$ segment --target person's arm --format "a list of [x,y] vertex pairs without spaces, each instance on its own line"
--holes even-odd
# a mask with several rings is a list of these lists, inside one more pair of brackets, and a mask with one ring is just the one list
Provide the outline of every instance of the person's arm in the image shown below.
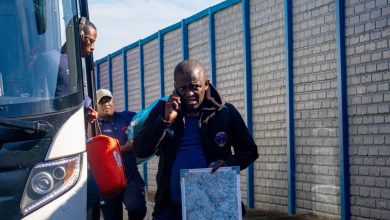
[[134,141],[134,152],[137,157],[142,158],[148,157],[154,154],[158,150],[158,146],[160,142],[163,138],[165,134],[166,129],[170,126],[170,123],[165,122],[163,117],[164,113],[165,101],[159,101],[153,109],[152,109],[144,123],[144,124],[140,132],[135,136]]
[[96,111],[91,107],[86,107],[88,108],[84,108],[85,114],[85,121],[87,121],[86,126],[87,139],[89,139],[93,137],[92,126],[92,125],[98,118],[98,112]]
[[240,114],[234,106],[230,104],[226,104],[229,110],[231,115],[232,125],[232,143],[234,150],[234,155],[228,157],[225,161],[227,166],[240,166],[241,171],[246,168],[259,157],[258,152],[257,146],[254,141]]
[[120,150],[122,154],[123,153],[133,151],[133,142],[129,141],[125,141],[127,142],[125,144],[120,146]]

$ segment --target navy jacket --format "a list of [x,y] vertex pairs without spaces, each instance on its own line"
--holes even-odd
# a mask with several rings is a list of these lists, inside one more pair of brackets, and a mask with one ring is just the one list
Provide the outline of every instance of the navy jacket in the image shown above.
[[[258,158],[258,152],[257,147],[244,122],[240,114],[233,105],[225,102],[212,85],[206,90],[205,98],[200,108],[200,118],[199,123],[202,145],[205,156],[208,163],[219,160],[224,160],[228,166],[239,166],[241,170],[247,167]],[[183,116],[180,112],[177,118],[170,124],[163,121],[165,101],[160,101],[152,110],[147,118],[141,131],[135,138],[134,142],[135,152],[136,156],[141,158],[150,156],[155,153],[159,158],[157,177],[157,190],[155,198],[155,204],[154,215],[158,213],[164,200],[169,199],[169,185],[171,169],[173,165],[184,131],[184,125]],[[232,154],[231,147],[234,149],[234,155]]]

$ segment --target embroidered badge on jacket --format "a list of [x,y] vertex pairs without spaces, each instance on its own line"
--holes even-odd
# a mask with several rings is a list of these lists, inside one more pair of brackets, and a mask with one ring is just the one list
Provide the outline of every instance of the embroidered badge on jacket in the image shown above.
[[168,128],[167,130],[166,128],[166,132],[169,137],[173,137],[174,135],[174,130]]
[[224,147],[227,141],[228,136],[226,132],[219,132],[215,135],[215,139],[214,139],[218,146],[220,147]]

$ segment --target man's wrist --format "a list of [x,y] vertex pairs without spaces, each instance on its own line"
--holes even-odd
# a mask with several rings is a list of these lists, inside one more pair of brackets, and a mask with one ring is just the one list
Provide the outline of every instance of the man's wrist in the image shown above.
[[162,115],[160,118],[162,122],[163,122],[168,125],[169,125],[173,122],[166,121],[163,117]]

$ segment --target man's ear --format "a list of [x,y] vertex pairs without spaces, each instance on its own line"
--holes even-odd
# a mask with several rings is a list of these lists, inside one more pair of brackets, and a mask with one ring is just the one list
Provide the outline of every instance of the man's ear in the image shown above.
[[85,17],[81,17],[80,19],[79,26],[79,31],[80,37],[83,41],[85,35],[84,31],[84,27],[85,25],[86,19]]
[[206,79],[205,83],[206,91],[209,87],[210,81],[208,80],[210,79]]

